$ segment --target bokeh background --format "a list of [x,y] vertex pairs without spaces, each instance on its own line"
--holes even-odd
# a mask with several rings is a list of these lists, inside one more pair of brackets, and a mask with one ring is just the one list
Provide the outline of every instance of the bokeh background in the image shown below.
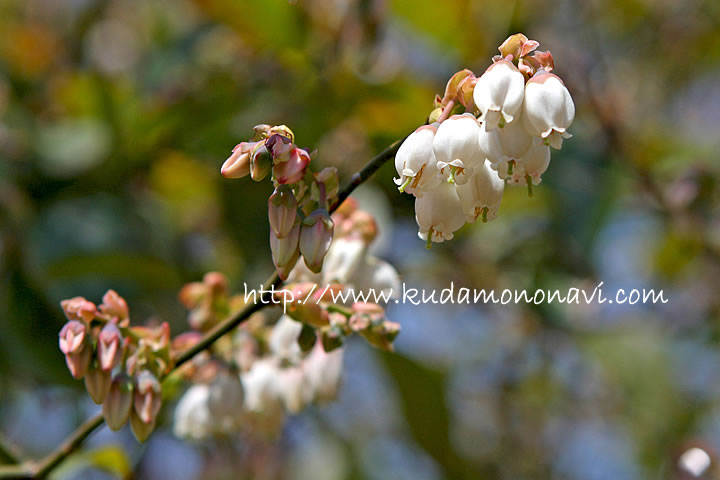
[[[213,269],[226,273],[235,287],[262,280],[271,270],[266,213],[270,182],[228,181],[218,171],[233,145],[248,138],[255,123],[288,124],[301,145],[319,149],[319,164],[336,166],[345,180],[375,153],[423,122],[450,75],[465,66],[481,74],[505,37],[520,30],[554,53],[557,73],[565,80],[578,106],[572,137],[554,157],[533,199],[521,188],[507,188],[497,221],[465,227],[453,241],[426,251],[415,231],[412,197],[396,192],[389,163],[357,194],[378,216],[383,234],[375,253],[394,263],[409,287],[442,289],[450,285],[495,289],[605,288],[663,288],[667,305],[390,305],[388,316],[403,325],[394,355],[377,352],[362,341],[351,342],[346,353],[344,383],[338,401],[291,418],[278,441],[251,444],[238,437],[186,444],[170,433],[171,405],[164,408],[165,423],[145,446],[137,445],[127,430],[115,435],[104,427],[56,474],[56,478],[227,479],[609,479],[686,478],[676,468],[678,455],[691,446],[720,452],[720,220],[718,183],[720,140],[720,3],[714,0],[509,1],[505,0],[0,0],[0,431],[32,457],[47,453],[96,408],[66,370],[56,337],[64,321],[58,301],[79,294],[95,301],[110,287],[128,299],[133,320],[167,319],[176,333],[185,329],[185,313],[176,298],[179,287]],[[703,478],[720,478],[712,465]]]

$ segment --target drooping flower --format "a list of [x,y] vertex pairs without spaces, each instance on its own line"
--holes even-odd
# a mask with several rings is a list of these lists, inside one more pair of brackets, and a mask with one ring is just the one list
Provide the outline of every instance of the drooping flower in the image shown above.
[[113,379],[107,396],[103,404],[103,415],[107,424],[111,430],[116,431],[120,429],[128,419],[133,401],[133,385],[131,380],[126,374],[121,372]]
[[251,152],[255,146],[257,142],[243,142],[235,146],[232,153],[224,163],[221,168],[221,174],[226,178],[233,179],[245,177],[250,173],[250,156]]
[[313,212],[304,219],[302,223],[302,227],[300,232],[299,245],[300,252],[303,256],[306,266],[315,273],[319,273],[322,267],[325,256],[330,247],[333,237],[334,223],[326,210],[322,209],[318,209]]
[[560,78],[551,73],[540,71],[526,83],[522,118],[523,126],[529,134],[544,139],[545,143],[557,149],[561,148],[563,139],[572,137],[567,131],[574,119],[575,107],[571,95]]
[[432,190],[442,181],[438,174],[437,162],[433,149],[433,142],[437,129],[435,125],[424,125],[415,130],[401,145],[395,157],[395,166],[399,176],[395,181],[400,190],[414,195],[418,197],[422,196],[424,192]]
[[123,337],[118,327],[113,322],[107,322],[98,335],[97,352],[99,365],[102,370],[109,372],[120,363],[123,355]]
[[525,82],[523,75],[514,64],[506,59],[502,59],[492,64],[478,80],[473,93],[475,104],[480,112],[479,121],[484,123],[488,132],[511,123],[520,115],[523,101]]
[[484,223],[495,218],[501,201],[504,189],[504,181],[499,177],[497,172],[492,168],[490,163],[487,159],[482,167],[476,169],[474,174],[467,184],[457,186],[457,192],[467,221],[471,223],[480,217]]
[[437,160],[437,167],[445,179],[452,183],[462,184],[467,182],[476,166],[481,165],[485,158],[485,154],[481,149],[480,141],[481,129],[476,119],[471,115],[454,115],[440,124],[433,140],[433,151]]
[[428,242],[441,242],[452,239],[454,232],[461,228],[465,222],[465,217],[462,206],[454,185],[443,182],[438,188],[415,200],[416,221],[419,227],[419,237]]
[[182,438],[201,439],[208,437],[212,434],[212,418],[208,406],[208,400],[210,395],[209,386],[205,384],[197,384],[190,387],[182,396],[175,409],[174,416],[173,432],[177,436]]

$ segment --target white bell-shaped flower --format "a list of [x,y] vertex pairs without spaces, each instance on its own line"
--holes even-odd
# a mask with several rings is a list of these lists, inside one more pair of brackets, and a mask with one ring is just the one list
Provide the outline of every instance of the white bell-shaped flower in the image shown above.
[[241,378],[242,384],[245,394],[245,408],[250,412],[262,413],[263,412],[273,412],[282,406],[277,380],[279,371],[275,358],[266,358],[255,361],[250,370],[242,374]]
[[524,76],[515,65],[506,59],[502,59],[491,65],[478,80],[473,91],[473,99],[480,112],[479,121],[484,123],[488,132],[500,127],[512,123],[521,114],[525,85]]
[[455,115],[441,123],[437,130],[433,143],[433,149],[437,163],[437,167],[444,178],[453,183],[461,184],[466,183],[472,174],[473,168],[481,165],[485,158],[485,154],[481,149],[480,140],[481,128],[474,116],[467,114],[462,115]]
[[299,412],[312,402],[314,393],[313,386],[305,373],[304,369],[300,367],[289,367],[280,370],[278,374],[278,385],[280,396],[286,411],[294,414]]
[[[550,147],[544,144],[543,140],[537,137],[532,137],[530,147],[523,157],[519,159],[515,162],[513,170],[511,174],[506,174],[510,181],[519,185],[526,185],[529,176],[533,185],[538,185],[541,181],[541,176],[547,169],[549,165],[551,156]],[[507,162],[505,166],[507,169]]]
[[197,384],[192,386],[183,394],[176,407],[174,413],[174,417],[173,432],[177,437],[195,439],[200,439],[208,437],[213,433],[213,419],[208,404],[210,393],[209,386],[204,384]]
[[209,386],[208,408],[213,421],[216,433],[232,432],[241,421],[242,406],[244,394],[242,384],[238,375],[231,372],[220,372],[215,378]]
[[415,200],[416,221],[419,227],[419,238],[428,241],[428,246],[431,241],[439,243],[453,238],[453,234],[465,224],[465,217],[461,203],[454,185],[443,182],[438,188]]
[[482,218],[483,223],[495,218],[501,201],[504,189],[504,181],[499,177],[497,172],[492,168],[490,162],[486,160],[482,166],[476,169],[470,180],[467,184],[457,186],[457,193],[461,203],[463,211],[468,222],[473,222],[478,218]]
[[557,149],[561,148],[563,139],[572,137],[567,131],[573,121],[575,113],[575,107],[571,96],[561,79],[552,73],[540,72],[532,77],[527,83],[525,89],[525,99],[523,106],[522,123],[528,134],[544,139],[545,143]]
[[432,125],[425,125],[420,127],[407,138],[400,147],[395,157],[395,164],[399,177],[394,180],[401,190],[419,197],[425,192],[434,189],[441,181],[438,175],[438,169],[436,165],[436,159],[432,147],[437,128]]
[[272,354],[281,359],[296,363],[300,360],[302,353],[297,341],[302,329],[302,324],[286,315],[282,315],[274,326],[268,338],[268,345]]
[[[527,153],[532,143],[533,137],[528,134],[518,121],[501,129],[497,129],[489,134],[497,141],[499,149],[502,153],[496,160],[490,159],[492,164],[492,168],[497,171],[501,179],[509,178],[508,170],[512,174],[516,166]],[[512,167],[508,168],[511,161]]]
[[358,268],[364,261],[367,254],[367,245],[365,241],[358,236],[348,236],[334,239],[324,261],[322,274],[324,283],[348,283]]
[[340,348],[328,353],[320,345],[316,345],[303,363],[303,368],[307,381],[312,385],[315,401],[320,402],[332,401],[336,396],[340,385],[343,361],[343,349]]

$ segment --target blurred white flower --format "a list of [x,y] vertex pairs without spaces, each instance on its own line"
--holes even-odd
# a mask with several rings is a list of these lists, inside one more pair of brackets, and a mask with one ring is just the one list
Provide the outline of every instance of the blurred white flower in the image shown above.
[[314,390],[315,401],[322,402],[332,401],[336,396],[339,389],[343,363],[343,349],[337,349],[327,354],[319,343],[311,352],[305,360],[303,364],[303,369],[307,380]]
[[286,315],[282,315],[273,328],[268,339],[269,348],[272,354],[281,359],[296,363],[300,360],[302,353],[298,344],[297,340],[302,329],[302,324]]
[[211,435],[213,430],[212,425],[212,418],[208,406],[208,401],[210,394],[208,385],[202,384],[197,384],[190,387],[183,395],[176,406],[174,414],[174,422],[173,431],[176,436],[183,438],[200,439],[205,438]]

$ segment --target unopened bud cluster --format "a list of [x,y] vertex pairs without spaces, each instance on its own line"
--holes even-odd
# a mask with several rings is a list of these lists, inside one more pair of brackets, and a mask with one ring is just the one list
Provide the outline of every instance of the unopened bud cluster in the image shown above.
[[221,173],[227,178],[241,178],[249,174],[254,181],[261,181],[270,174],[275,188],[268,201],[268,215],[270,226],[270,243],[273,261],[281,279],[285,280],[302,255],[306,267],[316,273],[321,270],[324,258],[332,241],[334,225],[328,211],[330,205],[337,195],[339,186],[336,168],[327,168],[314,173],[309,167],[313,154],[295,145],[293,132],[286,126],[259,125],[255,127],[255,135],[252,141],[239,144],[222,166]]
[[161,389],[159,380],[171,367],[169,326],[165,323],[158,327],[130,326],[127,302],[111,289],[103,296],[103,302],[98,306],[82,297],[77,297],[62,301],[61,306],[68,320],[59,334],[59,345],[71,374],[75,379],[84,379],[86,389],[94,402],[102,405],[104,418],[111,429],[118,430],[129,420],[134,434],[139,441],[144,441],[154,429],[161,402]]
[[[377,224],[371,215],[357,208],[351,198],[338,207],[331,220],[335,226],[335,234],[320,271],[316,273],[301,261],[288,273],[288,283],[280,290],[275,291],[275,303],[284,307],[285,313],[275,320],[270,313],[256,313],[232,335],[224,337],[210,347],[207,352],[181,367],[181,373],[193,383],[176,406],[174,430],[178,436],[197,439],[240,432],[276,433],[281,430],[286,413],[294,414],[312,404],[333,399],[338,389],[342,367],[343,345],[349,335],[356,333],[375,347],[390,350],[400,329],[398,324],[387,320],[383,306],[372,303],[337,303],[333,294],[348,288],[370,288],[399,290],[399,279],[394,267],[368,254],[368,249],[377,235]],[[189,321],[194,330],[173,339],[173,350],[183,350],[200,340],[202,332],[212,328],[223,315],[240,308],[248,301],[245,295],[229,295],[223,275],[214,272],[206,275],[202,282],[189,283],[181,290],[180,299],[190,311]],[[289,224],[284,215],[271,216],[271,225]],[[279,189],[277,195],[285,195],[286,191]]]
[[395,164],[399,177],[395,181],[400,191],[415,195],[416,220],[419,226],[419,236],[429,244],[452,239],[455,232],[465,224],[475,222],[479,217],[484,223],[496,217],[506,183],[526,185],[530,196],[534,185],[539,184],[550,163],[550,147],[561,149],[563,139],[571,137],[567,130],[574,119],[575,109],[570,93],[560,78],[551,72],[555,68],[551,52],[536,51],[539,43],[519,33],[508,38],[499,48],[501,54],[494,57],[492,65],[479,77],[467,69],[457,73],[449,80],[443,97],[437,96],[428,124],[420,127],[406,139],[397,152]]

